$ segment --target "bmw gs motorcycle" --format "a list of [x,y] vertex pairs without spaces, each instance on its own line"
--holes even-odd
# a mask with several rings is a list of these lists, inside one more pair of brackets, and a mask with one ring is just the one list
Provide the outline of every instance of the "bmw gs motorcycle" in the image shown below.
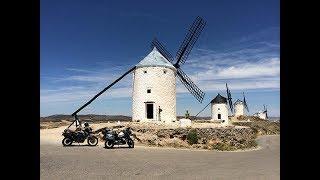
[[73,142],[79,143],[83,143],[86,139],[89,146],[96,146],[98,143],[98,139],[97,137],[93,135],[92,129],[90,127],[89,128],[87,123],[85,123],[85,130],[79,130],[73,131],[68,128],[64,130],[63,134],[64,138],[62,141],[63,146],[71,146]]
[[129,127],[119,132],[121,133],[116,133],[116,132],[110,129],[106,129],[104,132],[104,134],[103,138],[105,141],[105,148],[110,149],[111,147],[112,149],[114,145],[123,145],[127,144],[129,147],[130,148],[134,148],[134,142],[130,136],[132,135],[132,132],[130,128]]

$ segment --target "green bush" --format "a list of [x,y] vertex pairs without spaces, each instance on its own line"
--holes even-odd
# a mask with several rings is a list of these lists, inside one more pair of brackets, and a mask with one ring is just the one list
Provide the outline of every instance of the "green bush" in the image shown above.
[[198,142],[198,138],[197,133],[195,129],[192,130],[191,129],[187,135],[187,140],[190,145],[196,144]]

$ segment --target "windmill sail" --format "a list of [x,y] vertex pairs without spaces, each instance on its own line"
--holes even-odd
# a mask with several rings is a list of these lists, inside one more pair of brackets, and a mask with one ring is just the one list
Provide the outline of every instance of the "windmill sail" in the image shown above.
[[175,65],[178,66],[181,64],[184,64],[187,58],[193,47],[193,46],[197,40],[206,23],[202,18],[198,16],[195,21],[194,21],[187,34],[178,51],[176,55],[176,58],[177,60]]
[[166,50],[166,48],[156,39],[158,38],[154,38],[151,44],[151,48],[156,47],[159,52],[168,60],[169,60],[172,64],[174,59],[173,57],[170,53],[170,52]]
[[266,113],[266,119],[268,119],[267,109],[264,105],[264,110],[265,108],[264,112]]
[[[200,90],[200,88],[196,86],[190,78],[184,73],[180,67],[180,64],[184,64],[188,56],[191,51],[193,46],[198,38],[206,23],[205,22],[202,18],[198,16],[190,28],[176,55],[176,63],[172,65],[177,69],[177,74],[179,78],[179,79],[194,97],[201,103],[202,103],[205,94],[204,92]],[[173,63],[173,58],[171,55],[161,43],[155,38],[151,43],[151,47],[156,47],[162,55],[166,58],[172,63]]]
[[230,109],[231,113],[233,113],[234,112],[233,107],[232,99],[230,90],[229,89],[227,85],[227,84],[226,82],[227,96],[228,102]]
[[244,93],[243,94],[243,98],[244,96],[243,102],[245,107],[248,112],[249,112],[249,108],[248,108],[247,104]]
[[202,103],[205,93],[201,91],[199,87],[197,87],[189,77],[179,68],[178,67],[177,72],[178,76],[180,80],[193,96],[201,103]]

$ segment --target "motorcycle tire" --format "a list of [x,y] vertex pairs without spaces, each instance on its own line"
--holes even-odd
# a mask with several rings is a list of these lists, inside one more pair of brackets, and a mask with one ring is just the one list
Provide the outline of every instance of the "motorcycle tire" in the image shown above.
[[105,148],[109,149],[113,148],[114,144],[114,142],[112,141],[105,141]]
[[98,138],[94,136],[90,136],[92,137],[88,137],[87,142],[89,146],[96,146],[98,143]]
[[62,141],[63,146],[71,146],[72,142],[73,142],[71,138],[67,137],[65,137]]
[[134,148],[134,141],[132,140],[128,140],[127,145],[128,143],[129,148]]

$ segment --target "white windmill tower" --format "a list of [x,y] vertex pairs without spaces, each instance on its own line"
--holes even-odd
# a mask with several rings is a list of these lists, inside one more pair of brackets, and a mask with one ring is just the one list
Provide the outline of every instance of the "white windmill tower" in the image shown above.
[[243,92],[243,101],[242,101],[239,99],[237,99],[237,100],[234,104],[235,115],[233,116],[237,117],[240,116],[245,115],[245,111],[246,109],[249,113],[249,111],[246,101],[244,94]]
[[228,118],[228,107],[227,98],[224,97],[219,94],[210,102],[211,104],[212,121],[213,120],[215,120],[222,121],[222,125],[227,125],[229,123]]
[[197,113],[195,117],[196,117],[202,112],[211,104],[211,119],[215,121],[221,121],[222,123],[222,125],[228,125],[229,123],[229,113],[228,104],[229,104],[231,115],[233,112],[233,107],[231,93],[226,83],[227,94],[227,98],[222,96],[218,93],[218,95],[213,99],[198,113]]
[[132,118],[134,122],[140,120],[141,122],[152,121],[164,121],[171,122],[176,120],[176,68],[155,48],[141,61],[137,64],[133,76],[132,113]]

